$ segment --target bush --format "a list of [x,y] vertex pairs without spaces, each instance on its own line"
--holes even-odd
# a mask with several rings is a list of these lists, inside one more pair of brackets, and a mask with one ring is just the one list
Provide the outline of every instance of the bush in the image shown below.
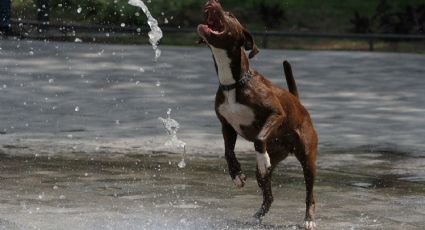
[[372,17],[362,16],[356,10],[354,13],[354,17],[349,21],[353,26],[350,32],[361,33],[367,33],[374,32],[381,33],[404,34],[420,34],[425,32],[425,4],[421,4],[417,6],[408,5],[401,9],[396,9],[386,0],[381,0],[376,8],[374,15]]

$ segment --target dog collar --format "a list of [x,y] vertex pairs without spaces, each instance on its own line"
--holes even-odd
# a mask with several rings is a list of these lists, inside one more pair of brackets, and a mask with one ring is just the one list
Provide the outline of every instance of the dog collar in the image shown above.
[[220,88],[224,91],[229,91],[237,88],[238,87],[242,87],[248,82],[252,79],[252,73],[249,69],[247,72],[243,74],[242,78],[235,83],[230,85],[224,85],[220,83]]

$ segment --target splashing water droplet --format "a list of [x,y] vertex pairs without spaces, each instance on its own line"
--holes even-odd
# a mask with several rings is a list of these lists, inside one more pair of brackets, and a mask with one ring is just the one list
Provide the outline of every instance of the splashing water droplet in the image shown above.
[[186,166],[185,158],[186,152],[186,143],[182,141],[177,138],[177,132],[180,127],[179,123],[175,120],[171,118],[171,111],[170,107],[167,111],[167,118],[158,117],[160,118],[158,118],[161,122],[166,130],[167,133],[169,137],[169,140],[165,142],[164,146],[175,148],[183,148],[182,160],[178,163],[178,167],[181,168],[185,168]]
[[181,168],[185,168],[186,167],[186,163],[184,159],[183,159],[178,163],[178,167]]
[[82,12],[82,8],[80,7],[77,9],[77,13],[80,14]]
[[75,108],[75,112],[79,112],[80,110],[79,106],[76,106]]
[[187,163],[186,165],[185,159],[186,151],[186,146],[184,146],[183,149],[182,160],[178,163],[178,167],[182,169],[186,167]]
[[128,4],[141,8],[143,12],[144,12],[148,19],[148,24],[151,29],[152,30],[148,33],[149,39],[149,40],[155,52],[155,59],[153,60],[157,61],[161,54],[161,50],[158,48],[158,44],[160,40],[163,36],[163,33],[159,26],[157,21],[151,14],[148,8],[144,3],[143,1],[139,0],[129,0]]

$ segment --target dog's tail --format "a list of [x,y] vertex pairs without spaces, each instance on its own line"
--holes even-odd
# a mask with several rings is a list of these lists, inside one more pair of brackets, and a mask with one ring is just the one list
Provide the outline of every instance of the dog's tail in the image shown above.
[[294,95],[295,97],[299,98],[299,94],[297,88],[296,83],[293,76],[292,68],[289,62],[285,60],[283,63],[284,70],[287,83],[290,93]]

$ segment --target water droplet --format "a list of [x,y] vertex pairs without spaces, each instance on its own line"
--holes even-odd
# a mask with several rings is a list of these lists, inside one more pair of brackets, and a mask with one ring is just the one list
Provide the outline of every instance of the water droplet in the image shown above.
[[75,108],[75,112],[79,112],[80,110],[79,106],[76,106]]
[[80,14],[82,12],[82,8],[80,7],[77,9],[77,13]]
[[49,79],[48,81],[49,83],[53,83],[54,81],[54,79]]
[[148,34],[149,38],[149,42],[150,42],[155,52],[155,59],[153,60],[157,61],[161,53],[158,48],[158,44],[160,40],[163,36],[163,32],[162,31],[158,25],[158,21],[152,16],[148,8],[144,3],[143,1],[137,0],[129,0],[128,4],[141,8],[147,17],[148,19],[148,24],[151,29],[151,30]]
[[121,27],[125,27],[126,24],[125,23],[121,23],[120,27],[121,25]]
[[186,167],[186,163],[184,159],[183,159],[178,163],[178,167],[181,168],[185,168]]
[[161,85],[160,81],[158,80],[157,79],[156,86],[158,87],[162,86]]
[[75,38],[74,42],[79,43],[83,42],[81,41],[83,40],[79,38]]

